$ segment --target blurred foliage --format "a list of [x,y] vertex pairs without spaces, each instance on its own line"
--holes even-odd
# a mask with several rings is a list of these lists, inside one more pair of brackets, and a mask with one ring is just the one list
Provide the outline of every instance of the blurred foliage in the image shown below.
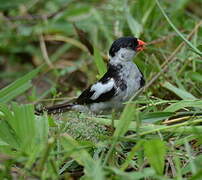
[[[14,0],[6,1],[0,0],[0,104],[0,132],[0,179],[24,178],[29,179],[77,179],[81,177],[85,179],[158,179],[202,179],[201,137],[202,81],[202,57],[196,54],[192,49],[197,48],[201,52],[202,40],[201,18],[202,20],[202,0],[165,0],[159,1],[164,13],[168,16],[170,23],[165,18],[155,0],[90,0],[86,1],[76,0],[29,0]],[[148,43],[147,49],[136,56],[134,60],[145,76],[147,84],[163,69],[165,63],[167,68],[138,99],[129,103],[121,114],[115,114],[99,117],[87,114],[71,113],[52,117],[44,116],[35,118],[32,104],[41,104],[49,105],[78,96],[81,91],[98,78],[106,71],[107,56],[110,45],[119,36],[136,36]],[[182,38],[188,39],[192,46],[187,46]],[[178,31],[174,30],[172,24],[176,27]],[[11,103],[12,100],[18,103]]]

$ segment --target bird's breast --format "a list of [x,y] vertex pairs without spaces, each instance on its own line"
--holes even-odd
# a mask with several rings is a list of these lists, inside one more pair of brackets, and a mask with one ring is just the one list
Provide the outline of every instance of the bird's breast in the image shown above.
[[[135,64],[131,62],[123,66],[123,67],[120,72],[120,84],[123,84],[120,86],[120,90],[123,91],[119,94],[122,96],[122,100],[125,101],[129,100],[138,90],[141,86],[140,84],[141,82],[142,75],[138,68]],[[122,88],[123,87],[125,88]]]

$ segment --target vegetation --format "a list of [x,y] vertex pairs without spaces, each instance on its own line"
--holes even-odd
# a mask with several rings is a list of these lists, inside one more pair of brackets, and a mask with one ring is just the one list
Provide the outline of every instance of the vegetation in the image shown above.
[[[40,1],[34,0],[3,1],[0,6],[0,72],[0,179],[76,179],[80,178],[87,179],[184,179],[196,180],[202,179],[202,83],[202,21],[201,0],[175,0],[171,1],[147,0],[132,1],[128,0],[111,0],[107,1],[99,0],[82,1],[78,0],[51,0]],[[136,56],[134,60],[146,77],[146,86],[140,90],[139,95],[128,101],[122,113],[113,112],[109,115],[97,116],[88,114],[73,112],[52,116],[45,114],[41,116],[34,116],[34,106],[42,105],[49,105],[68,100],[79,95],[81,91],[98,78],[106,71],[107,53],[112,41],[118,37],[132,35],[147,42],[147,49]]]

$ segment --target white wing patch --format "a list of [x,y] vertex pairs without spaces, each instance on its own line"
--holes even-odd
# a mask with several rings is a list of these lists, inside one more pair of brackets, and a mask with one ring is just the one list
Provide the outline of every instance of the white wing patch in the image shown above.
[[108,82],[104,84],[100,82],[97,83],[92,86],[90,91],[95,91],[94,94],[89,98],[93,100],[94,100],[98,98],[100,95],[109,91],[113,88],[114,84],[115,84],[113,79],[111,78]]

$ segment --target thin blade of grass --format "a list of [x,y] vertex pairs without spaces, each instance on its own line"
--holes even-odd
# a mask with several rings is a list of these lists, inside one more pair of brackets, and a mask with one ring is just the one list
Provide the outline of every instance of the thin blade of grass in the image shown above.
[[103,34],[106,38],[109,44],[113,41],[112,37],[111,37],[109,29],[108,29],[106,25],[105,27],[105,23],[100,13],[99,14],[99,10],[98,12],[95,8],[93,9],[92,10],[92,14],[95,19],[98,23],[100,28],[103,32]]
[[113,136],[116,137],[120,137],[124,135],[127,131],[130,124],[132,120],[134,120],[136,116],[136,112],[137,113],[135,104],[127,104],[122,113],[116,129]]
[[31,83],[30,80],[37,76],[37,75],[41,69],[41,65],[40,67],[28,73],[22,77],[18,79],[6,87],[1,90],[0,91],[0,103],[4,103],[8,102],[21,94],[27,90],[31,87]]
[[141,118],[143,122],[154,123],[158,121],[161,121],[167,119],[173,115],[174,113],[167,111],[169,112],[155,112],[145,113],[140,116],[142,116]]
[[156,0],[156,3],[161,11],[163,15],[166,19],[167,21],[174,30],[182,39],[193,51],[194,52],[199,55],[202,56],[202,52],[194,46],[191,42],[186,39],[183,35],[175,26],[165,12],[158,0]]
[[186,107],[193,107],[202,108],[202,100],[182,100],[182,101],[172,104],[164,109],[165,112],[173,112],[177,111]]
[[190,169],[193,175],[194,174],[195,174],[197,170],[196,171],[196,166],[194,162],[193,156],[193,152],[190,151],[192,151],[192,147],[191,149],[190,145],[186,139],[185,144],[185,149],[187,152],[189,159]]
[[96,48],[94,48],[94,57],[95,63],[97,67],[99,74],[100,78],[101,77],[106,73],[107,69],[106,65],[103,60],[98,49]]
[[10,88],[8,92],[7,90],[8,94],[7,94],[0,99],[0,103],[6,103],[10,101],[16,97],[20,95],[32,87],[31,81],[30,81],[26,82],[27,83],[20,85],[22,86],[18,85],[20,86],[14,89]]
[[189,100],[188,99],[192,100],[196,100],[197,98],[195,97],[190,93],[184,90],[180,89],[168,82],[165,82],[162,86],[174,93],[181,98],[185,100]]
[[125,14],[128,25],[132,33],[135,37],[139,37],[143,30],[142,26],[141,25],[138,21],[134,19],[130,12],[130,10],[127,4],[127,0],[125,3]]

